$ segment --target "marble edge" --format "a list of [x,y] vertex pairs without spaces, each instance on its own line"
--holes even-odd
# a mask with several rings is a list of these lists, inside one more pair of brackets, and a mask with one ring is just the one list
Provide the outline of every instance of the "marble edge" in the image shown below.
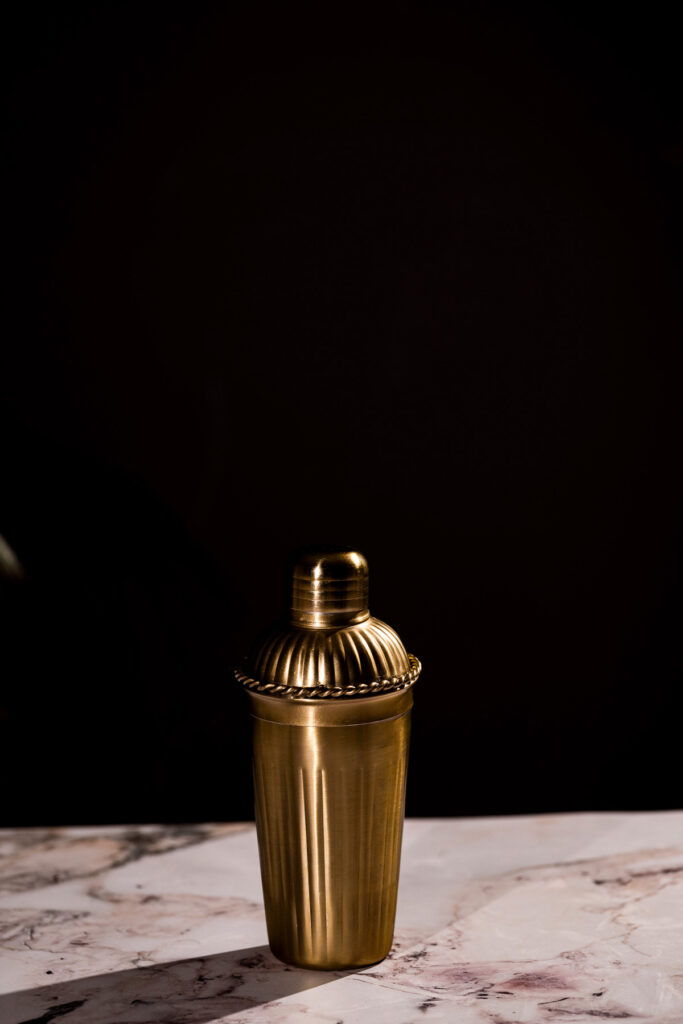
[[[237,820],[233,821],[199,821],[128,823],[98,824],[74,824],[15,826],[0,826],[0,837],[19,833],[57,833],[67,831],[74,835],[84,835],[122,833],[149,833],[163,829],[194,829],[203,828],[208,830],[229,828],[242,829],[255,827],[255,820]],[[576,818],[626,818],[660,816],[672,816],[683,813],[683,807],[659,809],[546,811],[534,813],[514,813],[491,815],[478,815],[406,816],[405,823],[430,824],[446,822],[451,823],[461,823],[513,821],[525,822],[530,821]]]

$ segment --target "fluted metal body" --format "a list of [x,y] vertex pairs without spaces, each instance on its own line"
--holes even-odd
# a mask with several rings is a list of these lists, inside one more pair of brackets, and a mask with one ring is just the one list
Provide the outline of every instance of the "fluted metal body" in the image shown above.
[[338,550],[305,556],[295,567],[290,625],[276,629],[253,652],[237,675],[248,691],[254,723],[254,780],[257,829],[269,941],[274,954],[289,964],[323,969],[344,969],[381,961],[391,948],[397,897],[413,684],[421,668],[390,627],[370,616],[367,607],[367,563],[357,552]]

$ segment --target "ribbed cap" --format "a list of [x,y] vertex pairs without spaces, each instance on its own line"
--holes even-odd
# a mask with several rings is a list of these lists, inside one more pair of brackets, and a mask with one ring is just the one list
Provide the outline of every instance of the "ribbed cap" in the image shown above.
[[298,700],[380,694],[401,690],[413,685],[420,673],[420,661],[408,653],[396,632],[384,622],[370,615],[368,608],[368,565],[362,554],[349,548],[316,548],[301,555],[293,565],[290,621],[281,623],[261,637],[234,675],[252,692]]
[[368,566],[365,557],[357,551],[344,548],[331,548],[306,552],[299,557],[293,566],[290,616],[291,624],[298,627],[325,628],[353,625],[369,618],[368,599]]

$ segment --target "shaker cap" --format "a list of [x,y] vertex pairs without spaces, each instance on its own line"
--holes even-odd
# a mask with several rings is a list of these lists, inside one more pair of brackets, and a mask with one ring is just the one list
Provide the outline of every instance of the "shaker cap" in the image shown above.
[[301,552],[294,562],[291,575],[291,594],[289,622],[273,630],[254,648],[235,675],[247,688],[262,693],[294,699],[313,699],[370,695],[404,689],[416,682],[421,667],[417,658],[409,654],[395,631],[384,622],[371,616],[368,605],[368,564],[361,552],[345,547],[319,547]]
[[368,597],[368,566],[365,557],[357,551],[341,548],[318,549],[303,552],[293,565],[290,618],[293,625],[324,628],[340,625],[350,625],[369,618]]

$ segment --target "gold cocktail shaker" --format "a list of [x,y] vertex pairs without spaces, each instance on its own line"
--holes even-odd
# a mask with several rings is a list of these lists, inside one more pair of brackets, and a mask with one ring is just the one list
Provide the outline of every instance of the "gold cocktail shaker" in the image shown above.
[[372,964],[384,958],[391,947],[396,907],[404,807],[412,689],[422,667],[389,626],[370,615],[368,608],[368,567],[364,556],[350,549],[328,549],[305,553],[294,565],[290,619],[256,646],[236,675],[248,693],[253,719],[253,757],[256,822],[269,942],[274,955],[289,964],[316,969],[344,969]]

